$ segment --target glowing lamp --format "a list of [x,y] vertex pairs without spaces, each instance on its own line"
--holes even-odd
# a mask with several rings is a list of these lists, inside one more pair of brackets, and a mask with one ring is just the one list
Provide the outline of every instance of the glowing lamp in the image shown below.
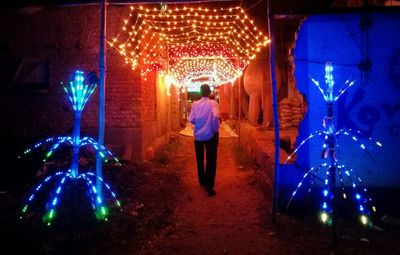
[[43,215],[42,219],[44,223],[50,226],[56,215],[57,208],[60,203],[61,195],[67,185],[71,185],[76,189],[78,184],[86,187],[88,191],[87,193],[92,203],[96,218],[104,220],[107,220],[107,214],[108,210],[104,203],[103,194],[99,194],[94,183],[101,183],[110,197],[114,200],[117,207],[120,207],[120,203],[116,198],[115,194],[110,188],[108,184],[104,182],[102,178],[97,176],[92,172],[79,173],[79,166],[78,161],[80,148],[88,146],[92,148],[101,155],[104,160],[110,158],[115,160],[119,164],[118,160],[103,146],[97,143],[93,138],[87,137],[80,138],[80,125],[81,113],[90,96],[95,89],[98,79],[94,73],[89,73],[87,79],[89,83],[85,83],[85,77],[83,72],[78,70],[73,75],[68,87],[63,86],[73,107],[75,117],[74,120],[74,129],[71,136],[65,136],[50,138],[36,144],[31,148],[25,150],[24,154],[27,154],[33,150],[38,148],[44,144],[53,143],[45,157],[45,161],[51,157],[54,153],[62,144],[66,144],[72,146],[72,160],[70,169],[63,171],[59,171],[43,179],[36,187],[27,200],[21,211],[22,215],[27,214],[28,210],[35,199],[37,194],[42,191],[44,186],[50,186],[51,182],[55,182],[55,188],[51,195],[47,208],[47,212]]
[[[330,215],[337,213],[333,205],[337,204],[334,200],[340,198],[347,199],[347,197],[354,199],[356,203],[361,222],[364,226],[370,224],[367,215],[371,214],[369,208],[376,213],[376,208],[372,203],[372,199],[368,197],[367,188],[359,188],[363,184],[361,178],[356,175],[353,169],[338,163],[338,159],[336,153],[339,138],[346,137],[352,142],[356,144],[363,150],[367,149],[366,144],[360,141],[363,136],[361,132],[345,128],[338,130],[335,129],[334,120],[334,104],[345,91],[356,82],[347,80],[340,90],[335,91],[334,85],[333,66],[330,62],[325,64],[325,79],[326,87],[324,90],[318,81],[310,77],[311,80],[321,93],[326,103],[326,115],[323,119],[323,124],[324,130],[315,131],[302,141],[286,161],[294,157],[298,150],[308,141],[316,137],[320,137],[323,141],[321,156],[325,162],[317,166],[312,167],[304,176],[293,193],[288,203],[288,207],[302,185],[305,179],[311,175],[315,177],[320,169],[325,169],[325,176],[321,206],[322,212],[320,216],[322,223],[328,223],[335,224],[335,217]],[[373,141],[372,138],[366,138],[370,143],[375,145],[379,148],[383,145],[378,141]],[[338,185],[341,185],[342,196],[334,196]],[[350,180],[350,187],[351,193],[345,187],[345,180]],[[346,194],[354,194],[350,196]]]

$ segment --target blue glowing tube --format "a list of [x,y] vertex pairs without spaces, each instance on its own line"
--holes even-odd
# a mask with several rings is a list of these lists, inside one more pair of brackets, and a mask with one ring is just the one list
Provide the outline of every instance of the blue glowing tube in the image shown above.
[[66,143],[72,145],[72,138],[70,137],[62,137],[62,139],[60,139],[54,144],[52,146],[48,152],[47,153],[43,162],[46,162],[48,158],[50,158],[53,153],[61,144]]
[[[365,150],[365,145],[362,143],[358,141],[358,136],[364,137],[363,136],[361,131],[354,131],[351,129],[347,129],[343,128],[345,129],[341,129],[335,133],[335,136],[339,137],[342,134],[347,136],[351,136],[352,140],[356,142],[358,142],[359,146],[364,150]],[[383,145],[380,141],[374,140],[370,137],[365,138],[378,147],[383,147]]]
[[[85,181],[87,186],[90,194],[93,208],[96,212],[96,208],[100,208],[104,206],[103,200],[99,193],[98,194],[97,189],[95,184],[86,174],[82,174],[78,177],[84,179]],[[103,216],[106,217],[106,215]]]
[[98,144],[93,138],[88,137],[84,137],[81,141],[80,146],[81,147],[89,145],[90,146],[97,152],[99,152],[100,156],[105,159],[108,158],[110,158],[117,162],[116,163],[120,164],[119,160],[115,157],[114,157],[112,153],[103,146]]
[[315,176],[316,175],[320,168],[325,167],[329,164],[325,163],[324,163],[317,166],[312,167],[311,169],[304,174],[302,179],[298,184],[296,188],[292,193],[291,197],[288,203],[287,204],[286,209],[287,211],[292,201],[296,195],[298,191],[302,186],[305,179],[306,179],[313,171]]
[[111,189],[109,185],[105,182],[104,181],[101,177],[96,176],[94,173],[90,172],[88,172],[87,175],[89,175],[96,179],[96,180],[100,180],[100,181],[106,188],[106,189],[114,200],[116,206],[118,207],[122,206],[121,205],[119,201],[116,197],[116,195]]
[[302,141],[298,147],[297,145],[297,147],[292,154],[290,154],[284,163],[287,163],[297,152],[306,142],[315,137],[318,136],[326,135],[328,133],[324,131],[314,131],[314,132],[310,134],[307,138]]
[[[61,136],[59,137],[54,137],[45,139],[47,140],[41,141],[39,142],[30,147],[23,152],[23,155],[29,154],[31,152],[36,149],[40,147],[44,144],[49,143],[56,141],[62,140],[66,137]],[[21,156],[18,156],[18,158],[21,158]]]
[[42,189],[44,185],[48,185],[49,183],[49,181],[58,176],[61,175],[66,174],[63,172],[57,172],[52,175],[45,178],[36,186],[33,192],[29,195],[27,203],[24,206],[22,210],[23,215],[24,214],[27,212],[30,205],[34,200],[37,193]]
[[71,178],[70,171],[64,173],[64,175],[59,183],[56,187],[54,196],[50,197],[50,201],[49,208],[47,212],[43,217],[43,222],[50,226],[56,215],[56,209],[58,204],[59,198],[63,190],[63,187],[67,178]]

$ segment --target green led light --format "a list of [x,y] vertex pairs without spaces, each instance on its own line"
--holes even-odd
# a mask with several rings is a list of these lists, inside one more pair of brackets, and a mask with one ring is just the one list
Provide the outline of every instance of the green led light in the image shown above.
[[26,212],[28,208],[28,205],[25,205],[23,209],[22,210],[23,213],[27,213]]
[[95,214],[97,219],[100,220],[105,220],[105,221],[107,220],[108,210],[105,206],[102,206],[96,209],[96,213]]

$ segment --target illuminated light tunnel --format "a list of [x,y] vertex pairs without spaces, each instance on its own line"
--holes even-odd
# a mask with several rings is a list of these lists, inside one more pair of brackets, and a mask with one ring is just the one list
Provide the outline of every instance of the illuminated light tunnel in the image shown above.
[[235,70],[233,66],[225,59],[221,57],[199,57],[195,58],[183,58],[174,65],[171,69],[170,75],[174,78],[179,85],[187,87],[192,81],[202,77],[208,77],[210,82],[213,83],[209,85],[217,85],[222,84],[228,82],[233,82],[237,77],[241,75],[241,71]]
[[[270,42],[269,38],[262,33],[255,25],[253,20],[249,18],[241,7],[236,7],[212,9],[193,5],[189,6],[171,7],[163,5],[158,7],[131,6],[130,14],[124,21],[121,31],[112,39],[108,42],[110,46],[116,49],[125,60],[134,69],[140,66],[142,76],[146,76],[148,72],[160,71],[171,76],[179,83],[187,82],[190,78],[185,78],[181,73],[200,72],[199,70],[192,70],[190,65],[180,67],[181,69],[188,68],[189,70],[175,71],[181,59],[210,58],[222,58],[226,60],[222,64],[224,68],[217,70],[218,74],[214,75],[219,84],[228,83],[241,74],[243,70],[251,60],[255,58],[257,53]],[[211,65],[205,68],[204,72],[215,72]],[[199,77],[195,73],[191,77]]]

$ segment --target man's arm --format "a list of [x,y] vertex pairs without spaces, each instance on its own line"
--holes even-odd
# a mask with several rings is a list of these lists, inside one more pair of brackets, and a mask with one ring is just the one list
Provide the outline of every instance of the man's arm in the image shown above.
[[212,116],[213,114],[212,121],[212,126],[214,133],[218,133],[219,131],[220,119],[219,110],[219,106],[217,102],[215,102],[213,109],[213,111]]
[[194,103],[191,108],[190,114],[189,117],[189,122],[193,124],[194,126],[195,122],[195,118]]

